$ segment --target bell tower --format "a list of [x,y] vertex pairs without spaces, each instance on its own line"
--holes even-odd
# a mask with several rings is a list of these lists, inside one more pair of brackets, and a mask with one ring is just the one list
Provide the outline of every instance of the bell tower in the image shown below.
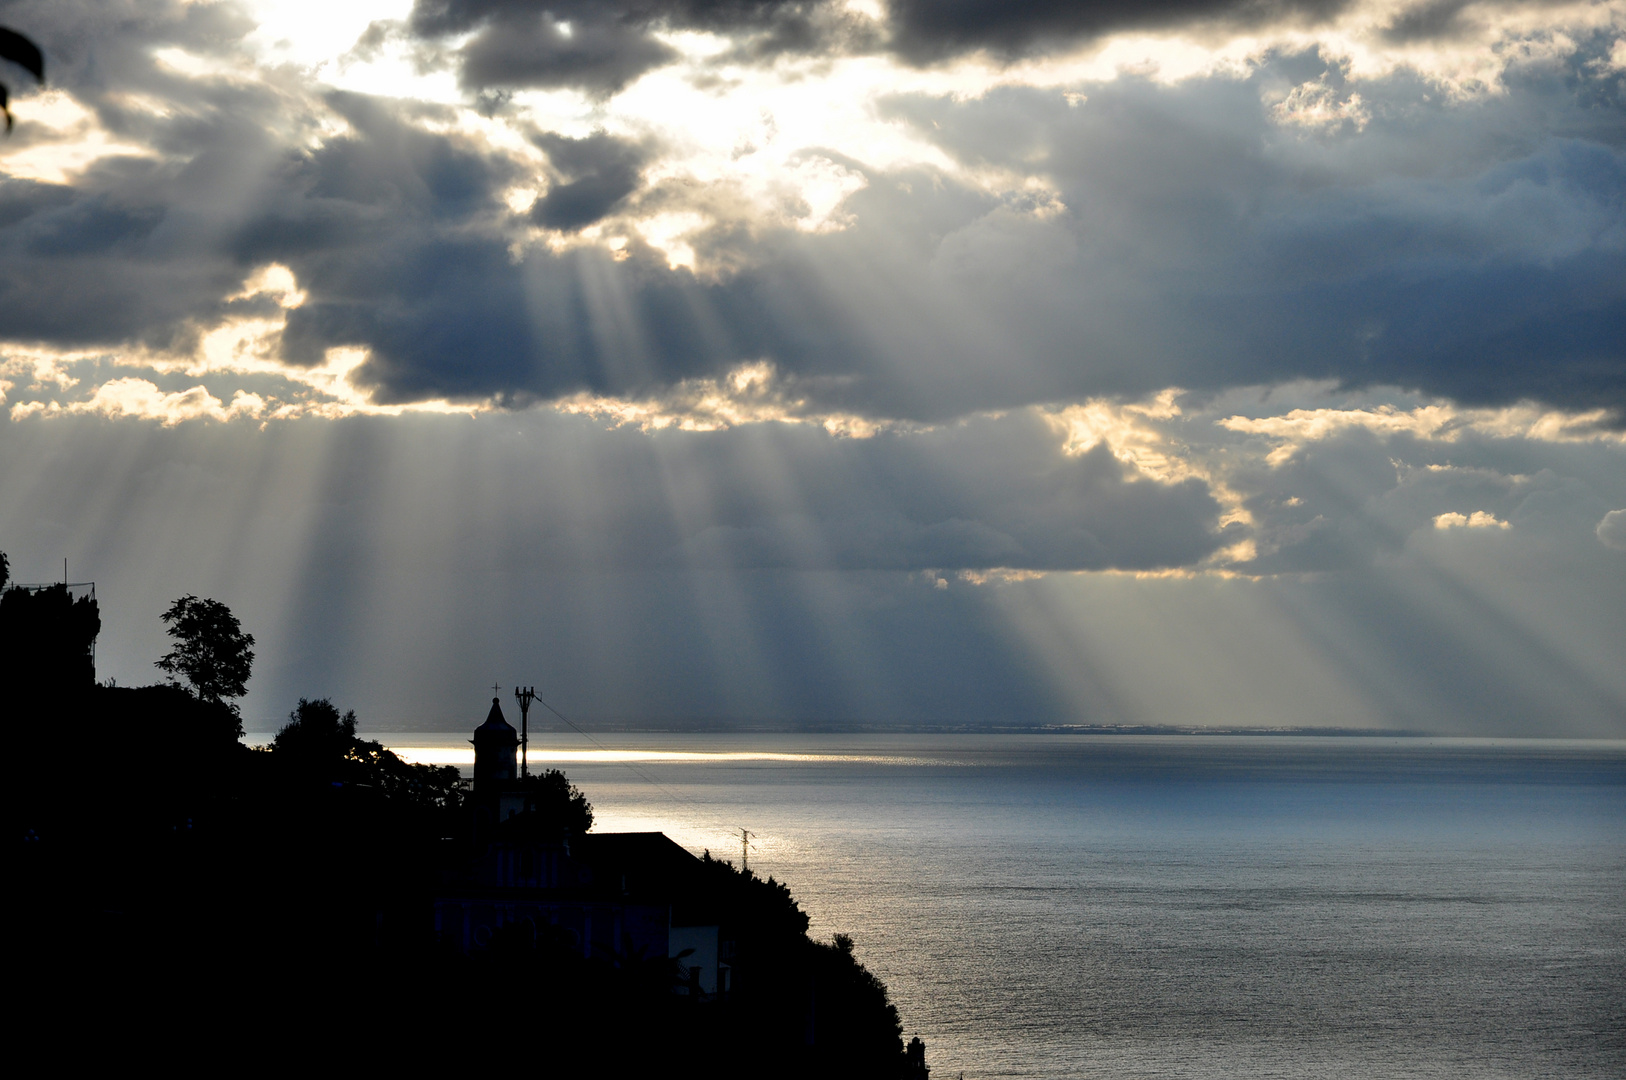
[[475,730],[472,741],[475,749],[473,779],[474,793],[478,796],[485,794],[495,795],[500,787],[513,784],[516,776],[517,732],[506,720],[501,710],[499,698],[493,697],[491,707],[485,722]]

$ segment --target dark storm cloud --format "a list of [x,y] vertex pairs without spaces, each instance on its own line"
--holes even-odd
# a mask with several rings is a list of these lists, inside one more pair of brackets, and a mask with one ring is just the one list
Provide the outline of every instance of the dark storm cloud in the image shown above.
[[654,35],[661,30],[703,30],[734,38],[737,46],[722,55],[726,62],[770,61],[786,54],[817,55],[887,50],[915,63],[928,63],[979,50],[1008,60],[1063,48],[1112,32],[1190,26],[1250,29],[1271,25],[1314,25],[1340,12],[1348,0],[1084,0],[1045,0],[1015,4],[1000,0],[893,0],[879,24],[857,17],[826,0],[501,0],[417,0],[409,26],[427,39],[474,31],[474,37],[461,49],[461,77],[466,86],[574,86],[599,94],[611,95],[645,72],[676,59],[676,53]]
[[[226,301],[256,267],[278,260],[292,267],[311,300],[291,317],[283,352],[295,364],[316,363],[331,345],[369,345],[377,354],[367,374],[385,401],[442,395],[528,397],[586,386],[652,385],[712,363],[714,358],[654,356],[634,372],[613,377],[579,319],[570,263],[539,256],[528,284],[509,256],[511,215],[497,193],[521,176],[512,160],[457,135],[431,134],[417,126],[410,106],[350,93],[330,93],[324,101],[351,129],[313,151],[291,150],[270,133],[311,121],[288,110],[299,106],[266,84],[184,77],[155,63],[153,50],[175,46],[204,57],[230,51],[251,26],[220,6],[156,4],[102,6],[13,4],[1,17],[29,27],[53,59],[53,81],[92,108],[112,136],[163,156],[104,158],[68,186],[13,179],[0,182],[0,337],[74,347],[130,344],[179,347],[242,305]],[[649,148],[601,135],[579,140],[542,135],[557,180],[534,210],[539,223],[573,230],[600,216],[635,188]],[[553,318],[528,315],[538,289],[559,291]],[[130,93],[171,104],[164,115],[131,107]],[[651,302],[655,309],[682,304],[668,289]],[[688,344],[680,332],[671,340],[671,352]],[[36,136],[26,126],[13,146]]]
[[[255,267],[281,259],[317,286],[312,314],[331,334],[314,341],[300,323],[291,328],[287,352],[297,362],[314,362],[327,345],[370,336],[351,327],[379,327],[400,299],[355,275],[390,261],[403,248],[423,252],[428,264],[416,266],[403,292],[410,299],[414,282],[443,300],[460,279],[453,259],[472,248],[498,253],[505,242],[496,227],[509,216],[495,194],[518,174],[511,160],[457,136],[431,134],[406,121],[398,104],[348,93],[331,93],[325,103],[351,126],[349,135],[327,139],[316,151],[291,150],[267,132],[286,104],[269,89],[180,81],[137,65],[125,65],[135,82],[189,106],[167,122],[110,105],[97,109],[114,133],[159,147],[167,157],[115,157],[101,160],[71,186],[16,180],[0,182],[0,337],[74,346],[136,342],[176,346],[234,310],[227,300]],[[72,67],[61,78],[97,106],[99,92],[74,85]],[[453,327],[472,348],[479,342],[466,326]]]
[[[0,230],[0,337],[73,346],[133,342],[169,346],[187,335],[189,326],[223,313],[223,299],[241,284],[244,272],[197,242],[197,233],[207,231],[212,223],[189,217],[159,191],[141,191],[142,181],[161,189],[170,177],[158,177],[145,162],[124,167],[103,166],[85,187],[74,190],[24,181],[9,181],[0,195],[0,204],[15,220]],[[139,181],[134,190],[115,182],[98,191],[96,181],[114,173]]]
[[[1095,386],[1141,393],[1160,383],[1192,387],[1271,381],[1295,375],[1417,387],[1467,400],[1497,402],[1526,396],[1584,407],[1626,405],[1626,354],[1613,327],[1626,325],[1626,261],[1614,235],[1626,186],[1626,124],[1620,111],[1587,105],[1553,79],[1528,79],[1503,100],[1464,111],[1419,101],[1405,85],[1364,84],[1367,128],[1328,133],[1274,127],[1258,99],[1275,71],[1265,68],[1251,80],[1216,80],[1163,89],[1126,80],[1092,88],[1088,104],[1076,109],[1041,91],[1001,90],[974,102],[899,100],[895,112],[970,166],[1030,169],[1051,178],[1068,212],[1058,230],[1074,247],[1044,251],[1037,230],[995,214],[945,237],[935,265],[954,244],[956,276],[980,284],[991,314],[1019,355],[1050,356],[1032,374],[1055,397],[1071,396],[1070,375],[1088,371]],[[1001,283],[1025,258],[1049,264],[1017,290]],[[852,201],[896,198],[878,184]]]
[[[676,548],[684,565],[912,570],[982,570],[998,567],[1033,570],[1160,569],[1192,565],[1237,536],[1216,527],[1220,506],[1199,480],[1165,485],[1135,478],[1104,444],[1074,458],[1059,455],[1057,435],[1030,415],[971,422],[921,435],[833,441],[816,431],[733,432],[666,473],[692,482],[683,495],[711,509],[703,528],[685,530]],[[765,474],[763,461],[783,463]]]
[[[152,156],[104,157],[67,186],[13,179],[0,184],[0,337],[74,346],[134,342],[165,346],[179,343],[225,310],[223,298],[240,287],[244,271],[224,251],[223,237],[239,226],[241,212],[264,194],[270,168],[285,152],[271,134],[287,104],[272,88],[247,82],[190,79],[155,62],[153,51],[174,46],[205,57],[229,50],[253,26],[229,5],[158,3],[70,3],[16,3],[0,8],[0,23],[26,29],[49,56],[51,83],[93,111],[114,142],[152,149]],[[133,94],[166,103],[164,115],[130,105]],[[14,145],[47,136],[24,125]]]
[[[595,420],[543,413],[518,420],[361,420],[336,423],[337,431],[279,425],[267,442],[286,449],[304,433],[319,445],[302,452],[340,547],[381,543],[384,536],[474,529],[467,559],[502,573],[664,569],[913,571],[1166,569],[1193,565],[1238,532],[1218,528],[1219,505],[1202,481],[1163,484],[1135,478],[1104,446],[1074,457],[1063,456],[1055,433],[1030,415],[986,419],[919,435],[887,435],[861,440],[835,438],[814,427],[770,424],[710,433],[607,430]],[[95,421],[67,418],[6,424],[0,439],[38,469],[56,440],[42,429],[92,431]],[[126,437],[98,436],[93,444],[169,444],[182,457],[219,442],[221,426],[191,425],[181,435],[147,438],[131,423]],[[46,472],[79,475],[95,467],[89,450]],[[385,513],[347,520],[344,509],[372,505]],[[251,442],[234,444],[233,457],[253,453]]]
[[1429,0],[1409,6],[1399,12],[1383,32],[1389,40],[1399,42],[1436,39],[1448,36],[1461,25],[1460,19],[1464,10],[1470,6],[1471,0]]
[[[0,184],[0,337],[68,345],[177,344],[221,319],[247,273],[273,260],[288,264],[309,299],[290,314],[284,356],[307,365],[336,345],[371,349],[360,377],[381,403],[452,397],[521,403],[573,393],[657,394],[677,381],[768,358],[815,408],[924,420],[1095,395],[1137,397],[1169,385],[1208,390],[1311,376],[1356,385],[1394,384],[1486,404],[1530,398],[1584,408],[1626,406],[1626,255],[1616,238],[1626,189],[1626,120],[1605,92],[1620,80],[1590,62],[1591,53],[1509,74],[1507,93],[1459,106],[1406,73],[1360,83],[1362,126],[1297,127],[1272,113],[1291,88],[1316,79],[1338,102],[1352,100],[1341,69],[1315,52],[1268,58],[1248,77],[1193,78],[1169,87],[1129,77],[1086,86],[1088,101],[1075,107],[1054,91],[1006,87],[975,99],[895,97],[882,110],[970,170],[1033,177],[1057,199],[1019,187],[1003,195],[928,166],[880,170],[830,150],[816,154],[868,181],[845,205],[850,226],[818,235],[724,219],[689,238],[702,265],[738,268],[695,276],[632,239],[621,260],[590,246],[559,253],[514,243],[523,222],[499,196],[533,169],[471,137],[423,130],[420,108],[346,92],[324,99],[350,126],[309,151],[272,138],[278,126],[310,124],[271,86],[181,77],[153,63],[153,48],[226,49],[242,25],[159,4],[139,18],[86,20],[98,60],[46,22],[43,43],[64,53],[59,77],[119,138],[156,147],[161,157],[103,159],[70,186],[13,180]],[[640,186],[660,147],[601,134],[582,139],[542,134],[554,181],[530,211],[533,222],[570,231],[637,204],[684,210],[685,188]],[[435,26],[474,25],[500,7],[450,7]],[[176,103],[165,115],[132,108],[114,85]],[[684,18],[733,18],[733,8],[692,8]],[[737,17],[772,24],[773,4]]]
[[22,30],[40,45],[47,58],[50,86],[71,88],[76,97],[105,110],[119,134],[133,133],[143,123],[156,131],[166,126],[149,115],[126,111],[107,99],[134,92],[153,92],[178,105],[195,106],[202,112],[236,96],[236,102],[259,97],[260,89],[192,80],[165,69],[151,56],[154,49],[177,46],[202,57],[230,52],[255,25],[242,10],[228,3],[187,3],[174,0],[7,0],[0,2],[0,24]]
[[594,0],[419,0],[409,21],[413,32],[431,39],[474,31],[474,36],[461,49],[461,80],[471,88],[518,86],[550,87],[573,86],[601,95],[613,94],[643,73],[676,59],[677,53],[654,35],[668,29],[712,31],[743,40],[730,58],[761,60],[791,52],[808,53],[853,43],[858,37],[851,19],[821,0],[658,0],[605,3]]
[[576,231],[602,218],[640,186],[643,166],[652,158],[654,151],[648,145],[599,133],[583,138],[571,138],[552,133],[540,133],[534,141],[546,152],[558,179],[530,210],[531,219],[544,227],[567,231]]
[[[1259,97],[1276,81],[1312,79],[1328,69],[1316,56],[1284,58],[1247,81],[1219,77],[1166,88],[1130,79],[1092,87],[1082,108],[1041,90],[1005,89],[976,100],[897,98],[887,108],[968,166],[1035,174],[1055,186],[1062,212],[976,189],[928,167],[885,172],[840,158],[870,182],[847,201],[852,227],[818,237],[762,229],[743,237],[721,226],[692,238],[701,260],[741,265],[737,273],[702,280],[635,246],[623,262],[589,248],[557,255],[531,247],[516,261],[499,233],[431,228],[429,202],[392,208],[387,231],[374,208],[321,204],[351,232],[379,237],[344,249],[286,254],[313,299],[295,314],[291,340],[373,347],[366,376],[384,401],[468,395],[523,400],[572,392],[653,393],[672,381],[768,357],[822,407],[922,419],[1099,394],[1138,396],[1173,384],[1203,390],[1308,377],[1359,385],[1396,384],[1486,405],[1530,398],[1581,408],[1626,406],[1626,360],[1616,328],[1626,323],[1626,254],[1611,240],[1626,193],[1626,128],[1619,111],[1583,106],[1559,78],[1529,80],[1468,110],[1428,101],[1407,81],[1362,84],[1370,118],[1364,131],[1306,132],[1273,124]],[[538,222],[576,228],[634,196],[643,149],[602,136],[576,141],[543,137],[560,179],[532,212]],[[316,178],[332,165],[318,154],[306,164]],[[348,152],[375,154],[366,136]]]
[[576,20],[566,30],[542,12],[509,14],[492,20],[462,51],[461,81],[468,87],[578,87],[606,95],[619,90],[642,73],[677,58],[673,49],[638,28],[596,19]]
[[395,108],[375,98],[344,92],[329,93],[325,102],[351,125],[352,135],[327,140],[321,148],[289,163],[284,177],[295,184],[294,195],[304,204],[343,208],[360,219],[386,213],[401,223],[460,224],[495,207],[495,194],[503,184],[521,175],[508,159],[488,152],[472,140],[429,133],[409,123]]
[[1447,40],[1463,37],[1508,11],[1560,5],[1562,0],[1502,0],[1420,0],[1401,9],[1381,31],[1383,38],[1394,43]]
[[1347,0],[1085,0],[1042,0],[1015,4],[1000,0],[893,0],[888,9],[892,48],[912,60],[925,61],[981,49],[1013,57],[1067,45],[1112,32],[1163,28],[1193,24],[1221,24],[1240,29],[1283,23],[1314,24],[1340,12]]
[[[1133,479],[1104,446],[1071,459],[1060,454],[1056,435],[1031,416],[1016,416],[964,424],[918,436],[885,435],[863,440],[833,439],[816,428],[766,425],[706,435],[620,431],[598,436],[582,477],[616,477],[612,485],[589,483],[591,494],[560,474],[533,478],[514,510],[535,525],[518,525],[520,536],[535,528],[539,543],[513,545],[503,557],[525,565],[623,567],[792,568],[814,570],[1158,569],[1191,565],[1234,537],[1216,527],[1219,505],[1201,481],[1168,485]],[[568,423],[551,425],[547,439],[560,445],[581,445]],[[492,473],[514,478],[530,471],[515,459]]]
[[[293,258],[291,263],[311,270],[310,279],[339,296],[310,301],[290,313],[284,339],[284,357],[297,364],[318,364],[327,348],[346,345],[371,347],[376,355],[361,374],[381,403],[450,397],[462,399],[501,396],[539,380],[531,370],[538,351],[518,282],[505,270],[506,254],[496,244],[433,241],[365,250],[366,258]],[[395,298],[395,303],[382,303],[382,294]]]

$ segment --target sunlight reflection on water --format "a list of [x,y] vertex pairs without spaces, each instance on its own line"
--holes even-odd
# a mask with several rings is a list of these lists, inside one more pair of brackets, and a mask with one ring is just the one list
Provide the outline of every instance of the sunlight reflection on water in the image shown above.
[[[770,761],[804,763],[862,763],[903,765],[937,763],[924,760],[872,755],[755,752],[749,751],[728,752],[672,751],[643,749],[567,750],[533,750],[529,753],[529,762],[536,767],[547,767],[560,763],[678,762],[696,763]],[[419,747],[390,744],[389,748],[404,760],[414,763],[473,767],[473,747],[441,746]]]

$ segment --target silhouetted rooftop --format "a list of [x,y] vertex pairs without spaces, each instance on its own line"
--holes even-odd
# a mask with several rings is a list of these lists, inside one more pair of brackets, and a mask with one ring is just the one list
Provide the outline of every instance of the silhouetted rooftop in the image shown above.
[[590,868],[595,885],[619,889],[634,894],[670,897],[693,886],[699,869],[699,859],[661,832],[637,832],[633,833],[588,833],[571,840],[572,857]]
[[507,734],[508,736],[517,737],[517,732],[506,720],[501,709],[499,698],[493,696],[491,708],[485,721],[475,732],[476,737]]

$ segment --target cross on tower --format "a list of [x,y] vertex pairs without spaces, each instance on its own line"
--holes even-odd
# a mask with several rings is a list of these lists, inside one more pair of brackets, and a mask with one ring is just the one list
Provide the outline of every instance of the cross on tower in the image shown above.
[[500,685],[494,683],[491,688],[493,691],[494,697],[500,697],[501,692]]

